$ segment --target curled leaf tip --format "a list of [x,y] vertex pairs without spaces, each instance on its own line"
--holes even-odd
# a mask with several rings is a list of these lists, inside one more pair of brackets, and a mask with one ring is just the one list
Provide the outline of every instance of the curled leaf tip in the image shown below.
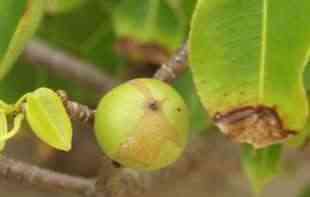
[[274,144],[280,143],[293,136],[295,136],[296,132],[288,130],[284,128],[281,120],[279,117],[277,112],[272,108],[264,106],[258,106],[256,107],[249,106],[241,108],[222,114],[216,114],[214,119],[216,124],[221,130],[225,134],[233,140],[240,143],[245,143],[252,144],[256,148],[263,148],[268,146]]

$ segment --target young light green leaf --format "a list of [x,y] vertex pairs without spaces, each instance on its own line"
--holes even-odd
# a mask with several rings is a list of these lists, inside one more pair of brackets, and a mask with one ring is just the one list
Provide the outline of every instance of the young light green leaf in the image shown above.
[[6,103],[7,102],[5,102],[1,100],[0,101],[0,110],[4,111],[5,113],[9,113],[13,111],[14,111],[14,106],[11,105]]
[[232,137],[235,141],[252,144],[257,148],[265,147],[271,144],[279,143],[296,133],[302,130],[305,124],[308,112],[307,101],[302,82],[302,74],[309,57],[310,41],[310,0],[304,0],[294,1],[288,0],[199,0],[193,19],[190,40],[190,59],[195,83],[203,104],[208,110],[211,116],[224,133]]
[[0,16],[1,20],[0,23],[0,79],[2,79],[9,71],[15,61],[22,51],[26,43],[31,37],[34,33],[42,17],[44,8],[45,0],[1,0],[0,5]]
[[132,0],[128,1],[121,1],[114,11],[114,23],[116,31],[120,37],[129,38],[142,42],[151,43],[158,43],[167,48],[173,50],[179,47],[181,42],[182,42],[185,31],[185,26],[182,20],[182,16],[180,16],[176,10],[171,7],[167,0],[147,0],[143,1],[139,0]]
[[84,0],[47,0],[47,9],[48,13],[54,14],[68,12],[77,8],[83,5],[86,1]]
[[16,115],[14,119],[13,128],[8,132],[4,135],[3,134],[0,138],[0,141],[6,141],[11,138],[15,136],[19,131],[21,127],[22,123],[22,122],[24,119],[24,114],[22,113],[20,113]]
[[40,88],[27,96],[26,105],[26,117],[29,124],[34,132],[40,139],[56,149],[67,151],[71,150],[72,134],[72,127],[71,122],[61,100],[57,94],[51,90],[46,88]]
[[[0,113],[0,138],[6,135],[8,131],[7,120],[5,112],[1,110]],[[4,149],[6,141],[7,140],[0,140],[0,152]]]
[[242,155],[242,164],[244,169],[248,176],[254,190],[256,194],[260,193],[264,186],[270,182],[274,177],[280,174],[281,170],[281,161],[282,145],[273,145],[267,148],[258,150],[254,149],[251,145],[244,145]]

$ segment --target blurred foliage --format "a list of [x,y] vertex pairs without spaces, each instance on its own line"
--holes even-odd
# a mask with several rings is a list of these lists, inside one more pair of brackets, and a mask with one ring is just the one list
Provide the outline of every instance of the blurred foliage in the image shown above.
[[306,185],[302,190],[298,196],[296,197],[310,197],[310,185]]
[[17,58],[22,52],[26,43],[32,36],[35,32],[39,25],[44,12],[44,7],[45,3],[41,0],[22,0],[18,1],[6,0],[2,0],[0,4],[0,19],[1,17],[0,25],[0,80],[9,72]]
[[256,149],[249,145],[244,145],[242,155],[242,164],[244,169],[248,176],[254,191],[257,195],[261,192],[265,185],[272,181],[274,177],[280,174],[281,170],[281,163],[282,145],[273,145],[269,147],[262,149]]
[[211,124],[211,122],[207,115],[207,114],[202,105],[197,94],[192,80],[192,76],[190,72],[188,70],[186,73],[177,80],[174,83],[174,85],[180,94],[182,95],[190,110],[191,116],[190,114],[191,120],[191,127],[194,132],[204,132]]
[[47,12],[50,14],[55,14],[59,13],[68,12],[81,6],[87,1],[85,0],[51,0],[47,0]]
[[177,9],[173,9],[174,7],[166,0],[147,0],[143,1],[137,0],[132,0],[130,1],[121,1],[119,5],[116,8],[114,14],[114,23],[115,29],[117,33],[120,37],[129,38],[140,41],[140,42],[157,43],[161,44],[165,48],[171,49],[175,49],[179,47],[181,42],[184,38],[185,28],[181,10]]

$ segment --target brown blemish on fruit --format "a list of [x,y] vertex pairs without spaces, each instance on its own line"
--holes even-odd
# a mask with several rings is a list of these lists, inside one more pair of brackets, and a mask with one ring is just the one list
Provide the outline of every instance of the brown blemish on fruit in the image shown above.
[[161,110],[154,111],[152,110],[146,110],[145,113],[139,122],[139,124],[132,135],[121,146],[118,155],[119,158],[124,161],[124,160],[133,165],[137,166],[142,166],[146,168],[150,167],[153,164],[158,162],[160,158],[161,150],[162,145],[168,141],[173,143],[177,146],[181,146],[178,142],[179,134],[175,128],[171,125],[164,115]]
[[149,168],[160,160],[161,150],[162,146],[168,142],[175,144],[176,147],[182,147],[182,143],[180,143],[181,135],[176,128],[174,128],[168,120],[164,112],[163,111],[162,106],[166,99],[155,99],[150,90],[143,82],[143,79],[138,79],[128,82],[140,91],[143,95],[145,99],[145,105],[144,114],[138,122],[138,124],[131,136],[129,136],[125,142],[121,144],[119,151],[117,154],[118,160],[126,161],[130,166],[134,166],[146,168]]
[[159,109],[159,103],[155,100],[153,100],[149,102],[148,105],[148,106],[151,110],[156,111]]
[[264,106],[260,106],[254,107],[249,106],[237,109],[224,114],[217,113],[214,118],[215,123],[219,127],[222,132],[233,140],[240,143],[245,143],[252,144],[256,148],[263,148],[273,144],[280,143],[292,136],[296,134],[296,132],[289,130],[284,128],[281,120],[279,117],[277,112],[272,108]]
[[129,82],[132,85],[140,91],[143,95],[145,97],[146,105],[147,108],[154,111],[158,111],[165,100],[166,99],[161,100],[155,99],[150,90],[143,82],[142,79],[136,79],[138,80],[133,80]]

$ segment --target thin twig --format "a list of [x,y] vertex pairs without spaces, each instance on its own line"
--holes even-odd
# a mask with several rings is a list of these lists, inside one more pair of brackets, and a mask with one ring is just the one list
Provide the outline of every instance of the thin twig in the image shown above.
[[67,94],[64,90],[58,90],[57,93],[60,97],[61,98],[66,109],[68,113],[71,118],[79,121],[84,123],[88,123],[91,125],[93,125],[94,120],[95,110],[94,110],[87,106],[79,103],[75,101],[70,100],[70,99]]
[[11,159],[7,158],[4,156],[0,156],[0,176],[5,179],[10,180],[23,184],[27,184],[33,186],[37,186],[48,189],[59,191],[67,191],[79,194],[86,196],[93,196],[95,192],[94,184],[94,180],[73,176],[66,175],[48,170],[44,169],[18,161]]
[[68,54],[60,49],[52,48],[48,47],[48,44],[43,41],[39,40],[34,40],[29,42],[23,54],[24,60],[29,63],[34,65],[46,68],[50,71],[54,73],[58,74],[68,79],[75,81],[88,88],[92,87],[96,90],[103,92],[108,90],[115,86],[117,82],[109,76],[101,71],[94,65],[86,62],[78,58]]
[[188,50],[187,43],[185,43],[179,50],[167,63],[163,64],[162,65],[160,69],[155,73],[154,78],[158,79],[163,81],[170,82],[174,80],[187,69],[188,55]]

